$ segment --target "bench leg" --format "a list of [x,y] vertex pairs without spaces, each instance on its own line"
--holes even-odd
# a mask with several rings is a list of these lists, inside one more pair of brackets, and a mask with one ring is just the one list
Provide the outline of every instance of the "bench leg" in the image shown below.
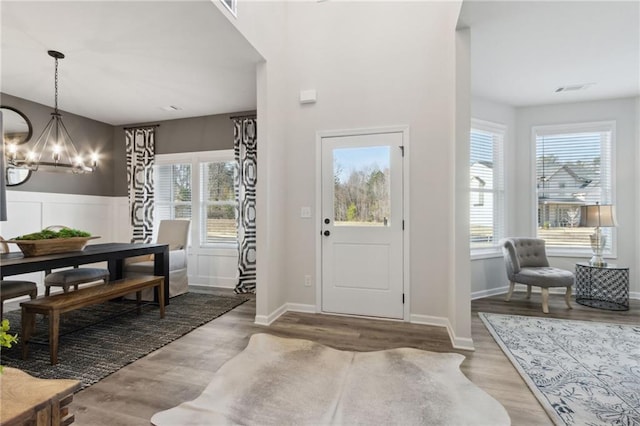
[[59,326],[59,311],[53,311],[49,316],[49,335],[50,353],[50,357],[51,365],[56,365],[58,361],[58,348]]
[[25,361],[28,357],[28,343],[32,334],[34,333],[35,329],[35,313],[27,311],[28,308],[22,307],[22,334],[21,338],[22,342],[22,356]]
[[165,315],[165,301],[164,284],[164,280],[163,278],[158,286],[158,298],[160,310],[160,318],[163,319]]
[[136,294],[137,311],[137,315],[140,315],[141,313],[142,294],[142,291],[137,291]]

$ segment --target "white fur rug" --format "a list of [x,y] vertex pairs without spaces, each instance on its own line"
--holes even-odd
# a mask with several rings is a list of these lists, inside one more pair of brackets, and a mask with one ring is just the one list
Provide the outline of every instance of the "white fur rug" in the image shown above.
[[220,368],[212,381],[198,398],[154,415],[150,421],[156,426],[240,424],[271,425],[323,425],[328,424],[361,425],[510,425],[510,418],[502,405],[466,378],[458,368],[465,357],[454,353],[436,353],[407,348],[370,352],[353,352],[336,350],[308,340],[280,338],[265,334],[254,334],[246,349]]

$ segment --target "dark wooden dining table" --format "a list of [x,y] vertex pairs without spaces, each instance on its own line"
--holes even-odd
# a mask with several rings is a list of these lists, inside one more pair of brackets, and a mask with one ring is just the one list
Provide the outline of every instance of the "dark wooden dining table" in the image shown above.
[[[13,252],[0,254],[0,279],[9,276],[34,272],[106,261],[108,265],[111,281],[122,279],[124,275],[124,262],[126,258],[154,254],[154,275],[164,276],[164,295],[165,305],[169,305],[169,246],[165,244],[119,243],[88,244],[83,250],[39,256],[26,257],[20,252]],[[156,293],[155,298],[157,303],[158,298]]]

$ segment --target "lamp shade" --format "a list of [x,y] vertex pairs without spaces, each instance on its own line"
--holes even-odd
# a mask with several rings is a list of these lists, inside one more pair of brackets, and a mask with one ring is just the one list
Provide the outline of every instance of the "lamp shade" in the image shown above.
[[585,227],[613,227],[617,226],[617,223],[615,215],[615,207],[612,205],[603,205],[598,204],[594,205],[580,206],[580,226]]

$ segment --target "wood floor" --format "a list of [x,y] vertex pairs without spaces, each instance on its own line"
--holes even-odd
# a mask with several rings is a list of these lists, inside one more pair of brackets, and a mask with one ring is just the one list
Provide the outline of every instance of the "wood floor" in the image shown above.
[[[406,347],[442,352],[454,351],[444,328],[425,326],[400,322],[378,321],[337,316],[294,313],[285,314],[269,327],[258,326],[253,323],[255,314],[255,301],[251,300],[187,335],[135,362],[77,394],[71,407],[78,425],[148,425],[153,414],[198,396],[220,366],[244,349],[253,333],[268,333],[280,336],[309,339],[340,349],[364,351]],[[504,355],[479,319],[477,312],[489,312],[541,316],[540,294],[533,294],[530,301],[525,300],[524,293],[515,293],[510,303],[504,302],[503,295],[472,301],[472,334],[476,351],[455,351],[467,356],[460,369],[467,377],[503,404],[511,417],[513,425],[552,425],[550,420],[512,365]],[[634,324],[640,323],[640,301],[632,300],[630,312],[611,312],[574,305],[574,310],[567,310],[562,295],[551,295],[549,300],[550,312],[547,317]]]

